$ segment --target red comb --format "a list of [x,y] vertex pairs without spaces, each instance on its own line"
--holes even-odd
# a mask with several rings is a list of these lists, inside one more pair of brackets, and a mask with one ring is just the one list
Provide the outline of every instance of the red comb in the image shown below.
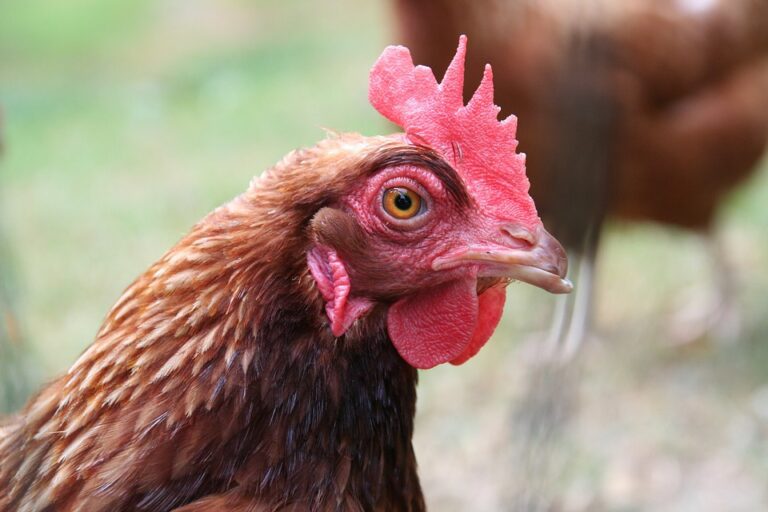
[[382,115],[402,127],[410,141],[427,145],[437,151],[459,171],[470,192],[480,192],[485,205],[500,209],[505,216],[514,215],[525,224],[539,222],[532,199],[528,195],[529,183],[525,173],[525,155],[516,153],[517,141],[515,136],[517,123],[516,117],[511,115],[502,121],[497,120],[500,108],[493,103],[493,79],[490,65],[486,65],[482,81],[467,105],[463,101],[464,67],[467,37],[462,35],[459,40],[458,50],[439,85],[431,69],[424,66],[414,66],[409,50],[402,46],[387,47],[372,68],[369,81],[369,101]]

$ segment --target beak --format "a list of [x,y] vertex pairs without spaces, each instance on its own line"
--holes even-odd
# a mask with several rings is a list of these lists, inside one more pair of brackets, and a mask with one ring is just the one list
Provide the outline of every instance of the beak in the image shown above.
[[508,225],[501,228],[504,235],[505,244],[471,245],[447,255],[435,259],[432,266],[434,270],[446,270],[469,264],[478,264],[480,269],[478,277],[487,277],[517,280],[539,287],[551,293],[570,293],[574,287],[566,277],[567,271],[567,255],[561,244],[541,226],[533,232],[517,226]]

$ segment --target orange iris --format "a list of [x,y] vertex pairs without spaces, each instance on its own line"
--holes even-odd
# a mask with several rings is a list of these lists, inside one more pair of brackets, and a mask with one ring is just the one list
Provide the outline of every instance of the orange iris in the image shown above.
[[383,198],[383,208],[388,214],[397,219],[404,220],[412,218],[420,212],[422,200],[418,194],[407,188],[403,187],[396,187],[385,190]]

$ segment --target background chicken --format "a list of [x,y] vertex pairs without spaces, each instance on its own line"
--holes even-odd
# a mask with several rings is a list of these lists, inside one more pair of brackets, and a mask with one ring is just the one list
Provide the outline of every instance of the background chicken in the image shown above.
[[[480,41],[469,54],[469,69],[478,70],[487,60],[500,61],[498,95],[500,106],[519,113],[529,129],[521,138],[521,148],[530,156],[529,170],[535,178],[532,192],[543,214],[567,246],[592,258],[606,212],[622,219],[652,221],[711,234],[717,210],[732,189],[754,172],[768,140],[768,6],[761,0],[717,1],[713,0],[551,1],[476,2],[399,0],[395,2],[403,41],[413,47],[415,55],[439,70],[450,56],[448,41],[458,33],[466,33]],[[679,335],[694,338],[710,327],[730,322],[723,330],[736,329],[734,279],[714,243],[714,271],[722,302],[714,311],[706,308]],[[580,287],[586,292],[591,285],[591,276]]]
[[47,387],[0,429],[0,510],[187,510],[424,510],[411,440],[415,410],[416,368],[430,368],[443,363],[461,364],[475,355],[490,337],[501,316],[506,286],[513,277],[556,293],[569,293],[565,252],[544,229],[529,195],[523,157],[515,153],[515,118],[498,122],[489,67],[477,92],[465,108],[462,98],[466,39],[462,39],[455,59],[439,86],[427,68],[415,68],[406,48],[388,47],[371,71],[370,101],[382,114],[405,128],[405,133],[383,138],[344,134],[290,154],[251,185],[247,192],[211,213],[159,261],[130,286],[109,313],[94,342],[67,374]]

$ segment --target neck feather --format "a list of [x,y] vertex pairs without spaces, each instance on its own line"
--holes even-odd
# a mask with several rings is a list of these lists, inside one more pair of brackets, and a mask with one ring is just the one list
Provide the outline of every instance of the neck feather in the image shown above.
[[[383,306],[338,339],[332,336],[325,320],[322,300],[306,268],[302,213],[270,211],[268,202],[245,195],[212,213],[125,292],[108,316],[96,340],[67,374],[42,392],[23,412],[25,423],[0,442],[0,488],[17,469],[15,489],[7,498],[21,504],[31,497],[32,482],[46,490],[38,503],[94,510],[131,505],[151,510],[170,508],[202,496],[230,491],[241,493],[267,503],[309,503],[319,511],[348,499],[366,509],[422,510],[423,506],[411,443],[415,405],[416,372],[397,355],[386,334]],[[23,454],[11,455],[12,443],[23,443],[40,456],[40,465],[25,464]]]

